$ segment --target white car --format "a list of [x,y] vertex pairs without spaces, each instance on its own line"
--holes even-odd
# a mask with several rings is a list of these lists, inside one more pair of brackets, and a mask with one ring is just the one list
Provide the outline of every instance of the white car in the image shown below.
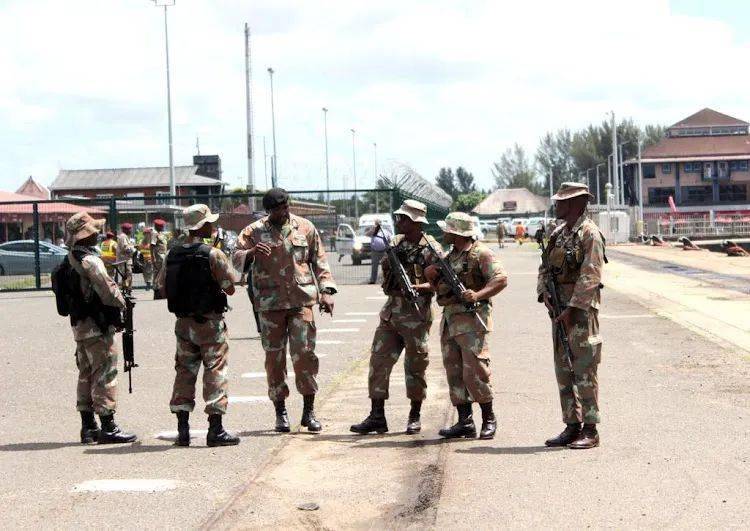
[[539,228],[544,228],[546,224],[544,217],[530,217],[526,225],[526,235],[533,238]]
[[363,259],[370,259],[370,246],[371,238],[365,234],[369,227],[361,227],[356,232],[350,224],[339,224],[336,231],[336,250],[339,262],[344,255],[351,255],[353,265],[360,265]]
[[525,218],[513,218],[510,223],[510,229],[509,234],[511,237],[515,237],[516,225],[520,225],[524,227],[524,231],[526,234],[527,221],[529,221]]
[[484,233],[482,229],[481,222],[478,216],[471,216],[471,217],[475,224],[476,228],[475,236],[478,241],[480,241],[484,239]]

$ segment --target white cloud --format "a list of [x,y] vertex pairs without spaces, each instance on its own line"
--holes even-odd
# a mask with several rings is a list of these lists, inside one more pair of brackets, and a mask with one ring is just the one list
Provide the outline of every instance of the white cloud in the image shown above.
[[[169,10],[176,162],[189,163],[199,134],[202,153],[217,152],[222,156],[226,178],[234,184],[245,178],[243,23],[252,27],[256,154],[262,155],[262,136],[271,150],[267,65],[275,68],[277,138],[281,184],[293,189],[324,186],[322,106],[328,107],[332,186],[339,186],[351,170],[351,127],[357,129],[358,181],[364,187],[373,183],[373,142],[377,142],[380,164],[389,159],[409,161],[428,179],[443,165],[464,165],[476,174],[482,186],[490,186],[489,167],[503,150],[517,140],[533,152],[538,138],[548,130],[600,122],[610,108],[639,122],[669,124],[705,106],[749,119],[744,93],[750,74],[742,65],[749,51],[726,24],[710,19],[674,15],[667,0],[616,2],[381,1],[375,4],[353,2],[180,0]],[[5,1],[0,12],[0,58],[5,78],[0,87],[0,136],[8,154],[0,164],[0,188],[14,189],[30,172],[48,184],[60,168],[167,164],[163,13],[148,1]],[[256,175],[263,181],[263,161],[256,161]]]

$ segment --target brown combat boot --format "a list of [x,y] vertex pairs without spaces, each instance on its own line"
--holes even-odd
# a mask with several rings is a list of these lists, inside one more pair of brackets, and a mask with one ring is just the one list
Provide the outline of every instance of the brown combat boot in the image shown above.
[[577,439],[569,444],[568,443],[568,448],[573,449],[590,449],[599,446],[600,441],[596,426],[596,424],[584,424],[583,428],[580,433]]
[[557,436],[545,441],[545,445],[549,447],[559,447],[566,446],[576,440],[579,436],[581,432],[581,427],[579,423],[571,423],[566,425],[565,430]]
[[411,403],[410,413],[409,414],[407,423],[406,434],[418,434],[421,430],[421,410],[422,400],[412,400]]

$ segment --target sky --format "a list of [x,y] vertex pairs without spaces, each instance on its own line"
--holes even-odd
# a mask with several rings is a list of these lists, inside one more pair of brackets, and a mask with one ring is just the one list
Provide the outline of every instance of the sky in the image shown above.
[[[200,154],[219,154],[229,186],[244,186],[247,181],[244,44],[244,23],[250,24],[256,186],[265,188],[271,163],[264,164],[263,140],[269,157],[272,153],[269,66],[273,67],[279,185],[291,190],[326,188],[322,106],[328,108],[330,188],[354,185],[352,135],[358,188],[373,187],[376,173],[386,175],[395,164],[407,164],[431,181],[442,166],[468,168],[482,189],[494,186],[490,166],[517,141],[533,155],[540,137],[548,131],[600,123],[611,110],[640,124],[655,123],[669,125],[705,107],[750,121],[750,70],[746,67],[750,43],[747,30],[750,2],[641,0],[616,1],[446,1],[178,0],[168,11],[175,165],[190,164],[199,139]],[[61,169],[167,166],[168,158],[164,34],[164,11],[150,0],[0,0],[0,143],[0,189],[14,191],[29,175],[49,185]]]

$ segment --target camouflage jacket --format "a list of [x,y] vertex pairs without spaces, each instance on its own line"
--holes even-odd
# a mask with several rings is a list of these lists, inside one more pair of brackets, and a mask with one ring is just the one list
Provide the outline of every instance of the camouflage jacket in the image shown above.
[[166,256],[168,249],[169,233],[164,232],[160,232],[153,230],[151,234],[151,238],[150,243],[154,248],[153,250],[154,254],[162,259]]
[[130,260],[135,252],[135,248],[129,236],[121,232],[117,237],[116,254],[116,260],[119,261],[126,260]]
[[594,222],[584,213],[569,230],[565,224],[556,227],[550,237],[549,245],[546,250],[551,271],[540,265],[537,286],[537,295],[540,302],[546,290],[545,283],[549,274],[554,274],[559,288],[561,303],[587,311],[591,308],[599,309],[602,271],[605,260],[605,244],[603,236]]
[[[417,320],[432,322],[433,314],[431,304],[433,292],[419,292],[417,303],[421,311],[422,316],[416,316],[413,307],[407,301],[400,290],[395,276],[391,274],[388,257],[384,256],[381,261],[381,266],[384,272],[383,291],[389,297],[380,312],[380,318],[384,320]],[[404,235],[398,234],[391,239],[390,246],[394,248],[412,284],[421,284],[427,282],[423,271],[437,260],[423,240],[428,239],[431,244],[439,253],[443,253],[442,246],[431,236],[425,234],[422,240],[417,244],[412,243],[405,239]]]
[[251,265],[253,301],[258,311],[267,311],[287,309],[314,305],[318,300],[318,292],[330,288],[335,292],[336,287],[319,233],[311,222],[301,217],[291,214],[289,220],[280,228],[273,225],[266,216],[248,226],[240,233],[233,256],[233,261],[236,268],[241,271],[245,271],[245,260],[250,258],[247,251],[258,243],[265,243],[271,247],[271,256],[256,252]]
[[[486,246],[480,242],[475,241],[468,250],[459,253],[453,248],[445,257],[467,289],[477,291],[485,287],[492,279],[508,277],[498,257]],[[465,304],[457,299],[452,293],[448,284],[442,278],[438,281],[437,292],[437,303],[443,307],[443,326],[447,326],[450,337],[470,332],[481,332],[485,331],[474,315],[474,311],[467,311]],[[492,331],[492,300],[479,301],[478,314],[487,326],[487,332]]]
[[[91,248],[75,246],[68,252],[68,259],[71,265],[79,275],[82,293],[85,298],[89,299],[93,290],[105,305],[120,308],[125,308],[125,300],[117,285],[108,274],[103,261]],[[75,341],[82,341],[103,335],[93,319],[89,317],[80,321],[72,326]],[[81,262],[76,259],[72,253],[77,250],[86,253]],[[114,333],[114,327],[110,327],[109,333]]]

